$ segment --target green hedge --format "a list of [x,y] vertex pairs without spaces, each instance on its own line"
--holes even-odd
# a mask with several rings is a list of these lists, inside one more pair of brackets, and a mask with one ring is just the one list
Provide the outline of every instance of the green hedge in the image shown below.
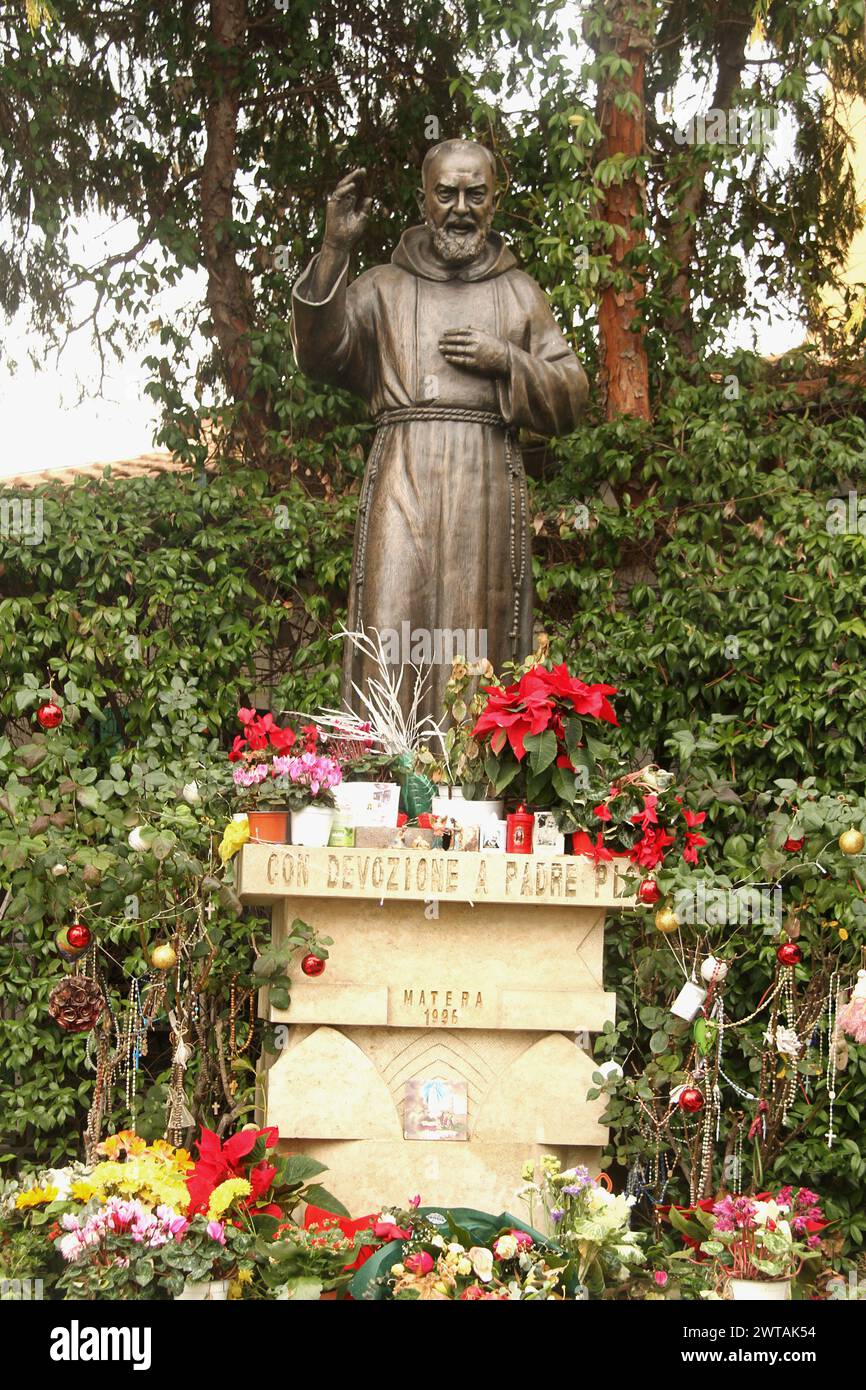
[[[7,731],[0,744],[0,888],[12,890],[0,933],[0,1122],[8,1144],[28,1158],[74,1152],[93,1079],[82,1067],[84,1041],[58,1035],[46,1012],[47,995],[60,970],[51,938],[75,901],[98,901],[104,918],[119,910],[129,884],[125,832],[149,797],[187,857],[209,822],[177,826],[172,818],[180,782],[193,766],[204,779],[231,739],[235,709],[260,685],[253,668],[257,653],[279,651],[273,708],[312,708],[337,697],[339,650],[331,635],[345,610],[364,428],[310,433],[304,449],[320,463],[314,488],[225,464],[214,475],[168,474],[149,480],[47,485],[31,495],[43,508],[44,539],[38,545],[2,538],[0,715]],[[744,353],[689,381],[668,382],[652,425],[593,422],[551,450],[529,452],[539,618],[575,671],[617,685],[623,757],[650,756],[707,788],[708,861],[730,874],[751,863],[764,827],[758,797],[779,778],[815,777],[820,791],[864,791],[864,537],[828,531],[827,500],[866,487],[866,394],[831,378],[813,401]],[[68,711],[64,735],[85,777],[64,795],[60,769],[33,751],[33,708],[50,680]],[[649,1002],[634,969],[633,922],[620,927],[606,958],[609,987],[617,989],[636,1055],[649,1049],[637,1012]],[[251,966],[241,927],[230,903],[224,921],[228,974]],[[107,927],[105,940],[131,951],[143,949],[127,922]],[[102,848],[107,857],[97,886],[84,882],[83,869]],[[784,366],[792,382],[817,368],[793,358]],[[184,877],[174,845],[161,872]],[[53,878],[51,858],[70,862],[70,875]],[[156,1058],[150,1079],[165,1083]]]

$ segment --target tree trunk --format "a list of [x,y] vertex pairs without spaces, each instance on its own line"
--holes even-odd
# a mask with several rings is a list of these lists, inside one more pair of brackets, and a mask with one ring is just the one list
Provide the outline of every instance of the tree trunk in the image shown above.
[[[668,321],[672,335],[686,358],[692,360],[696,354],[690,295],[690,277],[694,262],[697,228],[705,207],[707,194],[706,177],[712,166],[709,161],[699,160],[689,171],[681,193],[675,200],[676,206],[666,248],[675,269],[670,293]],[[740,16],[730,14],[726,8],[715,21],[717,32],[717,80],[712,102],[712,110],[728,111],[734,94],[739,86],[744,65],[745,51],[752,23],[751,0]]]
[[249,334],[252,323],[252,299],[248,278],[238,262],[232,235],[234,184],[237,164],[236,145],[240,89],[238,80],[247,27],[246,0],[210,0],[211,75],[206,109],[206,145],[201,174],[201,247],[207,278],[207,301],[229,391],[237,402],[245,399],[250,384]]
[[[645,290],[629,260],[646,239],[644,230],[635,224],[645,218],[645,181],[639,172],[607,186],[600,212],[601,219],[621,229],[610,247],[612,280],[602,291],[599,314],[602,370],[601,383],[608,420],[626,415],[645,420],[651,419],[647,354],[638,310]],[[612,77],[605,72],[599,82],[597,117],[603,136],[599,159],[607,159],[617,155],[629,158],[642,156],[645,147],[644,82],[645,54],[651,42],[652,10],[647,0],[602,0],[606,32],[589,38],[599,58],[612,54],[632,65],[630,77]],[[634,93],[639,109],[620,110],[614,99],[626,92]]]

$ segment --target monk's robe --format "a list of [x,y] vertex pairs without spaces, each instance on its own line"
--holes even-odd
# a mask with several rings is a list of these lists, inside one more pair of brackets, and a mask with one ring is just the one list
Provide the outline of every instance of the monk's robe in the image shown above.
[[[533,592],[526,482],[516,434],[521,427],[543,436],[565,435],[574,429],[587,395],[587,378],[556,324],[544,294],[497,235],[491,234],[477,259],[465,267],[448,267],[434,256],[429,230],[422,226],[406,230],[388,265],[370,269],[348,284],[345,270],[319,300],[311,292],[313,261],[294,287],[292,334],[298,365],[311,377],[352,391],[367,402],[379,427],[366,466],[357,519],[348,618],[349,630],[377,629],[390,649],[400,642],[402,663],[429,652],[433,661],[419,713],[439,719],[453,655],[487,656],[498,672],[505,661],[523,659],[533,648]],[[494,380],[448,364],[437,347],[443,331],[467,327],[480,329],[508,342],[507,373]],[[362,688],[373,669],[347,642],[343,694],[355,709],[352,682]],[[400,701],[406,709],[415,681],[412,671],[404,671]],[[407,635],[415,650],[404,649]]]

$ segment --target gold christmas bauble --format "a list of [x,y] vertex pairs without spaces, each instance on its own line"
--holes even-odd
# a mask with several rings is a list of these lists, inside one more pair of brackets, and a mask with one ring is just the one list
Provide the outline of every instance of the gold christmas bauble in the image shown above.
[[665,934],[670,934],[676,931],[680,924],[675,912],[670,907],[664,907],[655,914],[654,921],[656,929]]
[[839,838],[838,844],[841,851],[847,855],[857,855],[863,850],[865,841],[862,833],[853,827],[845,831]]
[[153,968],[160,970],[170,970],[177,962],[177,955],[173,946],[169,943],[161,943],[154,947],[150,954],[150,962]]

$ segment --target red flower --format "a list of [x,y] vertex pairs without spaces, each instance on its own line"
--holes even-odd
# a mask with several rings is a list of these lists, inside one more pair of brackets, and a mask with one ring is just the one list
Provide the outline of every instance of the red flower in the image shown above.
[[578,714],[587,715],[617,725],[616,715],[606,696],[617,693],[617,687],[599,684],[588,685],[576,677],[571,677],[565,664],[560,664],[550,674],[550,685],[554,693],[560,698],[569,701]]
[[611,861],[614,855],[604,845],[602,832],[598,833],[595,845],[586,833],[581,831],[573,833],[572,842],[572,853],[577,854],[584,854],[590,856],[596,865],[601,861]]
[[374,1220],[372,1229],[374,1235],[385,1244],[394,1240],[405,1240],[411,1237],[411,1229],[404,1230],[397,1226],[393,1221],[389,1220]]
[[578,678],[570,676],[565,665],[561,664],[550,671],[542,665],[534,666],[522,676],[519,682],[503,688],[493,686],[483,688],[489,699],[472,732],[472,738],[480,738],[489,733],[492,751],[499,756],[508,741],[518,761],[522,761],[525,755],[525,738],[552,729],[560,743],[563,737],[562,715],[556,706],[556,700],[568,705],[577,713],[616,724],[616,716],[606,696],[617,692],[615,687],[600,684],[588,685]]
[[593,809],[593,813],[596,817],[604,822],[610,822],[612,817],[607,803],[602,803]]
[[228,754],[229,760],[233,762],[240,760],[243,754],[246,750],[246,739],[237,734],[233,742],[232,748]]
[[[245,1176],[243,1161],[252,1151],[258,1139],[263,1137],[268,1149],[278,1142],[278,1130],[274,1127],[258,1130],[243,1130],[232,1136],[223,1145],[217,1134],[203,1127],[197,1143],[200,1157],[185,1180],[190,1199],[189,1214],[206,1210],[213,1190],[228,1178]],[[276,1170],[261,1161],[248,1177],[253,1190],[244,1205],[253,1206],[269,1187]],[[280,1214],[279,1208],[270,1208],[268,1214]],[[270,1174],[266,1185],[263,1181],[266,1169]],[[253,1174],[257,1174],[254,1183]]]
[[674,842],[674,837],[668,833],[663,827],[659,826],[655,828],[649,826],[644,835],[629,851],[629,857],[633,862],[646,869],[656,868],[664,862],[664,849]]
[[631,821],[636,824],[640,825],[645,832],[652,826],[657,825],[657,817],[656,812],[657,796],[654,794],[644,797],[644,808],[642,812],[637,813],[631,817]]

